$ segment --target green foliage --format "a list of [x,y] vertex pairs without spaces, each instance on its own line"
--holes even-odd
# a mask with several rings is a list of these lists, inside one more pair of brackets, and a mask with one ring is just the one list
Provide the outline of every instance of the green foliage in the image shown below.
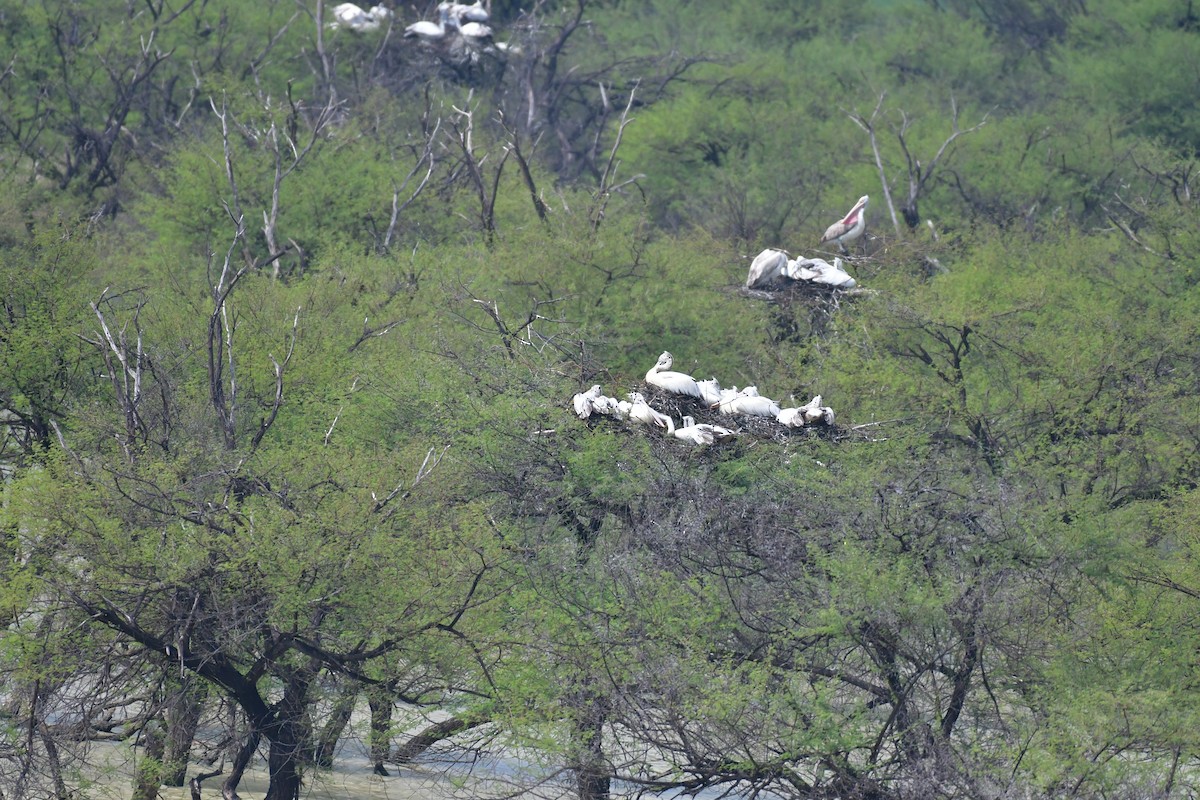
[[[279,737],[286,693],[333,678],[490,723],[486,734],[544,767],[642,781],[647,790],[811,796],[973,796],[992,780],[1010,794],[1137,796],[1194,794],[1194,671],[1200,463],[1198,368],[1200,234],[1195,201],[1196,19],[1181,3],[1055,5],[1014,0],[1000,3],[586,3],[586,23],[572,30],[574,6],[492,9],[520,50],[462,61],[397,36],[316,35],[314,16],[285,3],[187,5],[180,14],[74,2],[4,9],[3,40],[18,57],[0,80],[1,406],[4,412],[0,664],[7,688],[0,782],[28,767],[15,728],[94,679],[99,707],[133,706],[159,691],[166,657],[236,700],[253,723]],[[621,398],[665,349],[679,370],[799,404],[821,393],[838,425],[790,432],[747,423],[736,441],[701,449],[615,419],[578,420],[569,398],[594,383]],[[751,257],[765,246],[813,256],[820,233],[860,194],[871,194],[868,235],[846,260],[862,291],[751,294],[740,289]],[[898,212],[915,180],[917,227],[893,229],[881,179]],[[298,700],[297,720],[325,713],[316,688]]]

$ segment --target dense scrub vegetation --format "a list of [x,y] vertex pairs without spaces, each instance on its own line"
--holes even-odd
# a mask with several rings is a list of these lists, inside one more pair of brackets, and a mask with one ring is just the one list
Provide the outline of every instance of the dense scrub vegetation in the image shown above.
[[[228,798],[258,752],[268,759],[272,800],[295,797],[328,763],[356,705],[369,711],[371,757],[378,772],[437,747],[522,756],[494,787],[596,800],[615,794],[722,791],[790,798],[1192,797],[1200,790],[1196,615],[1200,586],[1200,227],[1195,169],[1200,161],[1200,11],[1188,0],[841,2],[491,2],[498,49],[431,46],[401,37],[410,6],[377,31],[333,30],[317,1],[0,2],[0,296],[3,505],[0,511],[0,798],[90,796],[89,742],[127,743],[139,799],[217,769]],[[802,402],[818,392],[838,412],[834,428],[744,437],[703,450],[613,420],[576,420],[569,399],[592,382],[623,395],[665,348],[681,370]],[[860,291],[741,293],[750,257],[766,246],[812,255],[821,232],[861,194],[871,195],[868,230],[848,259]]]

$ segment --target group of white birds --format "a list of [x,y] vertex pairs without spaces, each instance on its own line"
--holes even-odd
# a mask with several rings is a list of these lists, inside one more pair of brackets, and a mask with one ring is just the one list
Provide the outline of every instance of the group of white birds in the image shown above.
[[359,32],[378,29],[384,22],[392,16],[391,10],[381,5],[376,5],[366,10],[353,3],[340,3],[332,9],[334,19],[326,25],[331,29],[344,28]]
[[[792,429],[816,424],[834,425],[834,411],[823,405],[821,395],[814,396],[805,406],[784,408],[775,400],[761,396],[755,386],[722,388],[716,379],[699,381],[687,374],[671,370],[673,359],[671,352],[662,352],[655,365],[645,374],[645,382],[668,393],[700,401],[703,407],[718,410],[721,414],[771,418]],[[601,385],[596,384],[586,391],[575,395],[572,402],[575,413],[582,420],[597,414],[632,420],[662,430],[665,434],[693,444],[702,445],[737,435],[738,431],[718,425],[696,423],[693,416],[682,416],[682,426],[676,427],[672,417],[651,407],[642,393],[635,391],[627,393],[628,401],[602,395]]]
[[[721,414],[768,418],[792,429],[818,424],[834,425],[834,410],[822,404],[822,397],[818,394],[803,406],[783,408],[779,402],[760,395],[756,386],[722,388],[716,379],[698,380],[684,373],[672,371],[673,356],[665,351],[645,376],[645,384],[697,401],[705,408],[718,410]],[[676,427],[672,417],[651,407],[641,392],[628,392],[626,401],[604,396],[600,384],[573,396],[573,409],[581,420],[596,414],[631,420],[660,429],[667,435],[698,445],[712,444],[715,440],[735,436],[739,432],[719,425],[696,423],[693,416],[682,416],[682,426]],[[842,267],[842,258],[835,257],[832,264],[820,258],[790,259],[783,250],[766,249],[753,260],[745,285],[750,289],[774,287],[786,281],[800,281],[845,289],[853,288],[857,283]],[[865,229],[865,212],[870,198],[864,194],[843,218],[830,225],[820,240],[821,245],[836,244],[843,254],[849,254],[846,245],[861,237]]]
[[[493,29],[486,24],[491,16],[481,0],[469,5],[455,2],[442,2],[437,6],[438,22],[423,20],[408,25],[403,32],[403,37],[433,44],[456,36],[469,46],[482,48],[492,42]],[[332,29],[345,28],[358,32],[376,30],[393,15],[387,7],[375,5],[368,11],[353,3],[346,2],[333,7],[334,20],[327,25]]]
[[[746,289],[762,289],[777,286],[788,281],[804,282],[825,285],[842,289],[852,289],[857,283],[842,267],[843,261],[836,256],[832,264],[822,258],[808,258],[790,259],[785,251],[774,249],[765,249],[753,260],[746,281]],[[864,195],[855,204],[848,214],[830,226],[821,238],[819,244],[836,244],[843,254],[848,253],[846,245],[861,237],[865,229],[865,213],[870,197]]]

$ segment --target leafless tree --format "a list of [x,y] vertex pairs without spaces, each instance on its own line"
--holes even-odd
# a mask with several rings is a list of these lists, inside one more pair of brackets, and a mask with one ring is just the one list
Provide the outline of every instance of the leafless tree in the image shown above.
[[[902,121],[899,126],[889,126],[896,138],[905,159],[907,178],[907,191],[900,209],[909,230],[914,229],[920,224],[919,201],[951,145],[961,136],[975,132],[985,125],[990,112],[985,114],[977,124],[965,130],[959,127],[959,110],[956,100],[951,96],[951,133],[942,143],[931,159],[925,164],[910,151],[907,137],[913,120],[903,109],[898,110]],[[878,120],[887,93],[881,93],[875,107],[868,117],[857,111],[846,112],[848,117],[867,134],[881,182],[881,186],[896,235],[900,236],[900,227],[891,193],[890,181],[880,149],[878,137]]]

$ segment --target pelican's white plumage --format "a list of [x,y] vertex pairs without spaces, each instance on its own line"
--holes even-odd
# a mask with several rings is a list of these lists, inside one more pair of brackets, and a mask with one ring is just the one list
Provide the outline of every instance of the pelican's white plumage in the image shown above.
[[865,211],[869,201],[869,196],[865,195],[859,199],[851,210],[840,220],[829,226],[820,240],[820,244],[836,243],[842,252],[846,252],[846,244],[860,238],[865,228]]
[[642,394],[637,392],[631,392],[628,396],[632,403],[629,413],[629,418],[653,427],[659,427],[665,429],[666,435],[673,435],[675,428],[672,418],[655,410],[649,406]]
[[[346,2],[339,4],[332,9],[334,20],[327,25],[332,29],[336,29],[340,27],[344,27],[357,31],[370,30],[379,27],[380,21],[372,14],[353,3]],[[371,11],[377,10],[378,6]]]
[[803,427],[805,423],[804,413],[803,409],[796,407],[782,408],[776,418],[779,423],[789,427]]
[[674,436],[679,439],[698,445],[709,445],[713,443],[714,437],[712,433],[693,424],[687,426],[685,417],[685,426],[675,429]]
[[441,42],[446,36],[449,17],[447,9],[439,7],[439,21],[436,23],[424,20],[416,22],[406,27],[403,34],[404,38],[416,38],[422,41],[432,43]]
[[645,380],[647,384],[653,385],[673,393],[703,399],[703,394],[695,379],[683,373],[669,371],[674,361],[671,353],[664,351],[658,359],[655,365],[645,374]]
[[614,398],[602,395],[591,400],[592,412],[603,415],[614,415],[617,409],[618,401]]
[[476,2],[470,5],[454,2],[442,2],[437,7],[439,12],[445,12],[453,24],[460,25],[466,22],[473,22],[480,23],[489,21],[490,14],[483,6],[481,0],[476,0]]
[[703,381],[697,381],[697,385],[701,393],[701,398],[704,403],[710,407],[720,404],[722,397],[722,391],[718,381],[714,378]]
[[601,386],[597,384],[592,386],[588,391],[575,394],[573,398],[573,408],[577,416],[581,419],[586,419],[591,416],[593,409],[593,402],[601,396]]
[[693,416],[683,416],[683,427],[696,427],[711,434],[716,438],[725,438],[732,437],[737,435],[736,431],[726,428],[722,426],[705,423],[695,423]]
[[811,424],[819,421],[827,425],[834,425],[834,413],[832,408],[822,405],[823,401],[822,396],[818,394],[811,399],[802,409],[805,419],[806,424]]
[[487,25],[479,22],[462,22],[458,27],[461,36],[472,44],[480,44],[490,39],[493,35],[493,29]]
[[726,414],[741,414],[776,418],[781,410],[777,402],[769,398],[759,396],[756,387],[750,386],[739,391],[735,388],[722,390],[722,399],[720,405],[720,412]]
[[633,404],[626,400],[619,400],[616,404],[613,415],[619,419],[625,419],[629,417]]
[[785,277],[798,281],[817,283],[847,289],[856,286],[856,281],[842,267],[842,260],[835,257],[833,265],[821,258],[805,258],[788,261],[783,273]]
[[788,265],[787,254],[781,251],[772,249],[765,249],[752,262],[746,281],[746,287],[751,289],[767,287],[778,280]]
[[782,409],[776,418],[780,423],[792,427],[801,427],[818,422],[832,426],[834,422],[834,413],[832,408],[822,405],[823,400],[822,396],[818,394],[802,407]]

